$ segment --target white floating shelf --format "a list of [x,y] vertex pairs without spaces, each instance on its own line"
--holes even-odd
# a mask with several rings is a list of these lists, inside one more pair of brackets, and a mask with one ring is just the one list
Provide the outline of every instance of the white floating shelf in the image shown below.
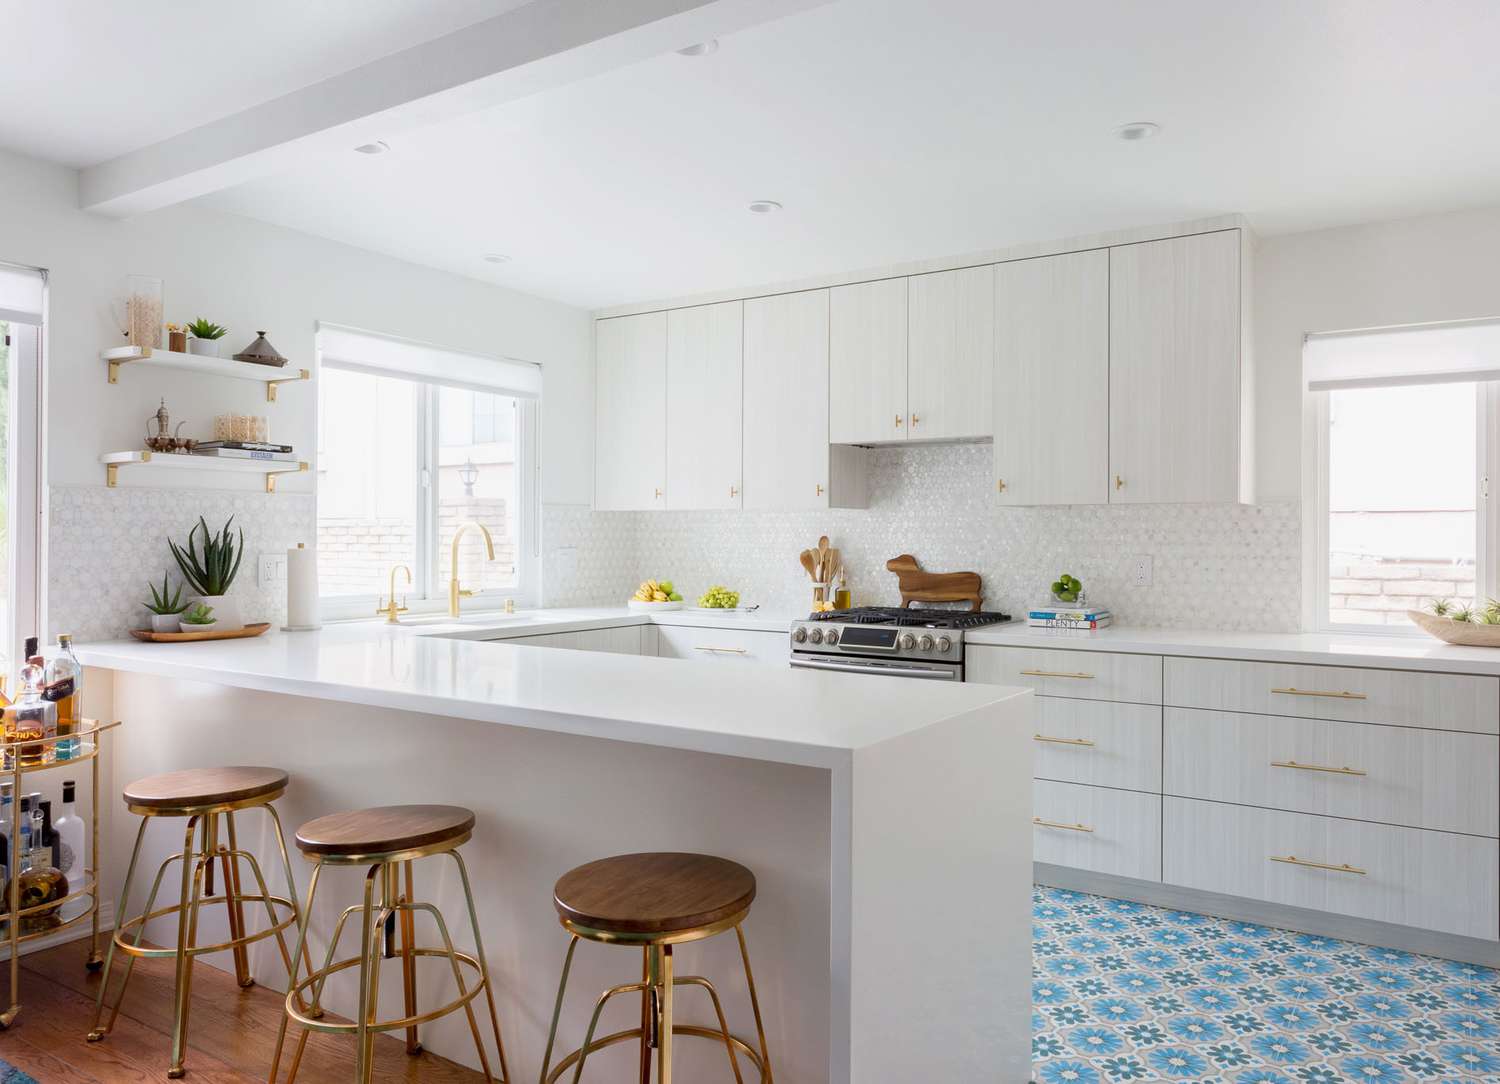
[[256,382],[265,384],[267,401],[276,402],[278,385],[309,380],[310,370],[269,366],[223,358],[148,348],[120,347],[100,352],[100,358],[108,364],[108,383],[116,384],[121,366],[176,369]]
[[156,453],[145,450],[104,453],[98,460],[106,466],[107,486],[116,487],[120,467],[128,467],[132,470],[179,470],[202,471],[229,474],[256,474],[265,476],[265,492],[274,494],[277,475],[306,472],[309,464],[304,461],[280,461],[195,455],[178,453]]

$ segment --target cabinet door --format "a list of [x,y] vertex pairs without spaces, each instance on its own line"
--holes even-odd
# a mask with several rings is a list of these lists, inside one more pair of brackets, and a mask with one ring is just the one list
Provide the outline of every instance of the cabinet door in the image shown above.
[[669,311],[667,318],[666,419],[666,507],[673,510],[740,508],[742,399],[742,301]]
[[596,321],[596,447],[594,507],[600,510],[647,510],[663,508],[666,479],[666,389],[667,313],[659,312]]
[[1124,503],[1229,502],[1241,500],[1241,334],[1240,231],[1231,230],[1111,248],[1110,253],[1110,417],[1111,501]]
[[745,300],[744,305],[744,508],[801,509],[828,507],[831,482],[828,437],[829,356],[828,351],[829,291],[817,290]]
[[1109,442],[1109,251],[1095,250],[1005,263],[995,266],[994,461],[997,500],[1002,504],[1022,505],[1107,503],[1108,499]]
[[830,292],[829,354],[831,403],[829,429],[832,444],[857,444],[903,440],[907,434],[907,280],[902,278],[835,287]]
[[986,437],[992,433],[992,384],[995,323],[994,267],[982,266],[915,276],[908,280],[909,333],[908,340],[908,439],[948,440]]

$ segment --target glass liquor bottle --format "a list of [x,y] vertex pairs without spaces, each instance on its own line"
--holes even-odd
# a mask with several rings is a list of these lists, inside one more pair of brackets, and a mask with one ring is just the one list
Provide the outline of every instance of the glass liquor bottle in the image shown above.
[[[64,894],[78,890],[84,885],[85,843],[85,826],[76,808],[76,783],[69,779],[63,783],[61,813],[53,822],[56,851],[56,864],[61,870],[67,886]],[[89,905],[88,897],[81,897],[65,904],[60,913],[61,922],[68,922],[84,913]]]
[[47,664],[43,697],[56,705],[58,741],[54,744],[55,756],[48,758],[60,761],[73,759],[80,752],[79,739],[75,736],[82,725],[82,668],[73,652],[71,636],[65,633],[58,636],[59,653]]
[[45,672],[42,659],[37,653],[37,639],[33,637],[26,640],[27,660],[20,673],[21,688],[16,699],[3,710],[3,734],[6,742],[21,744],[6,751],[6,768],[13,768],[12,756],[18,756],[21,767],[39,767],[50,759],[49,744],[44,739],[56,736],[57,717],[56,706],[42,697]]

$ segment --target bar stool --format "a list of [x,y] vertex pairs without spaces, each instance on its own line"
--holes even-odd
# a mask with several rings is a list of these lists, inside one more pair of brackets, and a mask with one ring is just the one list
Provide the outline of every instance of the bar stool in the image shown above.
[[[118,906],[116,926],[107,955],[88,1040],[101,1041],[114,1027],[137,957],[176,958],[174,1024],[169,1079],[183,1077],[194,958],[205,954],[232,949],[237,980],[243,989],[254,984],[248,968],[247,946],[274,935],[290,975],[293,963],[283,933],[299,917],[295,900],[272,895],[255,854],[238,847],[235,812],[260,808],[270,815],[289,887],[295,885],[281,824],[272,802],[283,794],[290,780],[286,772],[270,767],[224,767],[175,771],[138,780],[125,788],[123,795],[128,810],[142,818]],[[168,857],[158,869],[141,915],[127,919],[127,905],[148,824],[158,817],[187,818],[183,851]],[[230,933],[229,941],[205,946],[197,945],[197,926],[203,903],[225,903]],[[178,917],[176,945],[168,948],[142,947],[147,922],[173,913]],[[153,909],[167,869],[174,860],[183,863],[179,902],[159,909]],[[101,1026],[116,950],[126,954],[128,961],[106,1024]],[[269,928],[249,934],[243,909],[245,903],[263,903]],[[240,860],[246,864],[256,880],[259,894],[245,895],[240,882]],[[223,896],[215,897],[214,864],[222,866]]]
[[[670,1084],[672,1077],[672,1041],[675,1034],[723,1042],[737,1083],[744,1084],[736,1052],[742,1052],[759,1073],[762,1084],[771,1084],[772,1076],[764,1028],[742,925],[757,891],[754,875],[742,865],[719,857],[681,853],[639,853],[606,858],[573,869],[557,882],[553,898],[562,926],[572,934],[565,958],[540,1079],[542,1084],[555,1084],[571,1066],[574,1084],[580,1080],[587,1055],[603,1048],[638,1038],[640,1045],[640,1083],[650,1084],[652,1049],[656,1050],[657,1084]],[[571,963],[579,940],[642,947],[643,981],[611,987],[598,998],[582,1045],[549,1069]],[[733,928],[736,933],[756,1024],[759,1052],[730,1033],[715,987],[704,977],[674,975],[674,946],[705,939]],[[674,987],[685,985],[702,986],[711,1000],[718,1022],[718,1029],[677,1023],[674,1016]],[[614,996],[638,992],[641,996],[641,1025],[594,1039],[602,1009]]]
[[[303,1028],[288,1071],[287,1084],[295,1080],[310,1031],[351,1034],[356,1038],[355,1081],[368,1084],[373,1073],[373,1043],[377,1033],[405,1029],[407,1053],[421,1054],[418,1026],[460,1009],[465,1012],[487,1083],[495,1081],[472,1004],[481,990],[485,995],[503,1084],[510,1084],[504,1049],[469,876],[458,847],[471,838],[476,818],[467,808],[441,805],[413,805],[375,808],[329,815],[304,824],[296,833],[296,845],[313,865],[293,961],[298,968],[307,950],[307,934],[321,872],[328,866],[366,866],[363,904],[345,908],[337,921],[323,966],[289,988],[269,1080],[276,1083],[289,1021]],[[441,853],[452,857],[461,876],[476,948],[474,956],[456,950],[441,912],[432,904],[415,901],[412,861]],[[415,960],[422,956],[448,959],[459,996],[438,1008],[418,1014]],[[353,1023],[321,1022],[323,986],[331,975],[358,966],[360,979],[357,1018]],[[404,1013],[399,1019],[378,1019],[380,960],[399,954],[402,962]],[[358,914],[362,946],[359,956],[333,960],[347,920]],[[444,948],[424,948],[415,946],[415,916],[419,911],[432,915]],[[461,966],[471,968],[477,983],[469,988]],[[304,1011],[301,995],[310,991],[311,1005]],[[400,946],[394,945],[399,923]]]

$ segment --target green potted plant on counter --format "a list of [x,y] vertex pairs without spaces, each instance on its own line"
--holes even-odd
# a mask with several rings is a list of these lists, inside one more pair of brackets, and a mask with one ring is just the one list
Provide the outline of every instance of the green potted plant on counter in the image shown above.
[[151,600],[144,603],[145,607],[150,611],[152,631],[160,633],[179,631],[179,619],[186,606],[182,596],[182,585],[178,584],[175,589],[169,589],[168,576],[165,572],[160,590],[153,584],[147,584],[151,592]]
[[[211,608],[217,616],[216,627],[222,631],[238,631],[244,627],[236,602],[227,596],[238,572],[243,554],[243,530],[239,528],[238,541],[231,535],[232,515],[218,533],[211,532],[202,516],[190,532],[185,547],[169,540],[169,546],[185,581],[199,596],[199,602]],[[200,554],[198,535],[201,530],[202,536]]]
[[201,317],[185,325],[191,337],[187,343],[190,354],[218,357],[220,353],[220,342],[227,333],[227,328]]
[[180,632],[205,632],[215,629],[218,623],[213,616],[213,608],[200,602],[192,606],[181,615],[179,624]]

